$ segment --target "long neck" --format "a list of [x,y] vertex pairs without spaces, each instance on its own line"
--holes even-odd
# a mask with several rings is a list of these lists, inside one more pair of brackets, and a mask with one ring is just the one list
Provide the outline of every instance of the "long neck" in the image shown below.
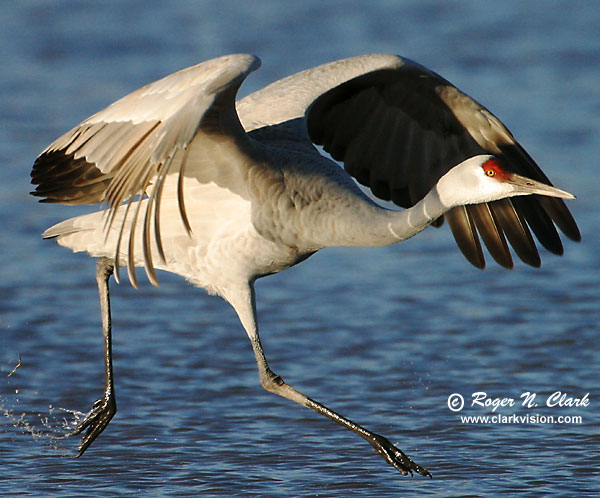
[[390,215],[391,219],[388,226],[389,231],[393,237],[390,243],[398,242],[409,238],[419,233],[447,211],[448,209],[441,201],[436,189],[434,188],[420,201],[412,207],[401,211],[392,211]]
[[355,211],[351,230],[346,231],[344,243],[332,245],[370,246],[380,246],[393,244],[409,238],[419,233],[449,209],[442,204],[436,189],[432,189],[426,196],[413,207],[399,211],[384,209],[373,204],[364,207],[365,211],[358,216]]
[[[382,246],[396,243],[416,235],[447,211],[448,207],[443,204],[435,187],[413,207],[405,210],[391,210],[381,207],[364,194],[356,185],[340,173],[339,167],[335,163],[324,178],[322,171],[328,165],[319,163],[319,175],[293,170],[287,173],[284,182],[277,179],[256,189],[257,200],[253,207],[252,222],[263,237],[297,248],[302,252],[310,252],[327,247],[344,246]],[[274,194],[273,184],[282,187]],[[269,196],[260,197],[264,192],[268,192]],[[263,177],[257,175],[256,179],[263,181]]]

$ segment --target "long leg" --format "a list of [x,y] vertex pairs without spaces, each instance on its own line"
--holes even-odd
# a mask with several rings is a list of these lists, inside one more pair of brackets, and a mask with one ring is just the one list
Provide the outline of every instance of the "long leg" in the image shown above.
[[83,421],[79,423],[75,430],[66,435],[76,435],[81,433],[87,428],[86,432],[79,447],[78,457],[80,457],[106,427],[117,411],[113,377],[112,358],[111,323],[110,303],[108,281],[114,270],[113,261],[105,257],[98,259],[96,274],[100,300],[104,346],[105,380],[105,388],[103,397],[96,401],[91,409],[86,415]]
[[429,471],[412,461],[408,456],[395,446],[386,438],[370,431],[337,413],[300,392],[289,385],[269,368],[259,337],[256,321],[256,309],[253,286],[249,285],[249,293],[245,296],[237,294],[239,299],[230,301],[234,306],[251,341],[257,364],[261,383],[266,390],[295,402],[331,419],[367,440],[382,457],[404,475],[413,474],[413,471],[425,476],[432,477]]

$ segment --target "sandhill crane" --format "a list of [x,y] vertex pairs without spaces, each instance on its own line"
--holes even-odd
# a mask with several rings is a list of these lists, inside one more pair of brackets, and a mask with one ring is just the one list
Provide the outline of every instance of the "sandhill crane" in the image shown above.
[[[258,334],[254,287],[255,279],[290,268],[322,248],[337,246],[382,246],[402,241],[446,219],[463,254],[475,266],[483,268],[484,259],[478,232],[495,260],[505,267],[513,266],[507,239],[523,262],[539,267],[540,258],[529,227],[547,250],[561,255],[562,245],[554,224],[570,239],[581,239],[577,226],[561,198],[574,198],[570,193],[554,188],[538,166],[494,115],[437,74],[412,61],[393,55],[367,55],[325,64],[282,79],[236,102],[236,92],[245,78],[261,64],[258,58],[250,55],[227,55],[184,69],[137,90],[89,118],[53,142],[35,161],[31,178],[42,201],[69,204],[103,204],[104,210],[66,220],[44,231],[45,238],[55,237],[59,244],[98,258],[97,277],[101,306],[105,354],[105,392],[71,434],[86,432],[79,447],[79,457],[105,428],[117,410],[112,371],[111,329],[108,281],[113,271],[118,282],[118,267],[126,265],[130,282],[137,287],[135,267],[144,267],[150,282],[157,285],[156,269],[174,272],[232,304],[252,344],[263,388],[312,409],[365,438],[384,459],[403,474],[431,475],[383,437],[366,429],[295,390],[269,368]],[[382,208],[359,188],[355,180],[369,188],[375,196],[407,209]],[[321,145],[344,167],[320,154],[313,144]]]

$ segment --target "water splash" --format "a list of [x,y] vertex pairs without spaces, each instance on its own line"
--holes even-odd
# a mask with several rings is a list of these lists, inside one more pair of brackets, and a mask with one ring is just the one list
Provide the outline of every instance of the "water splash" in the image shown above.
[[[66,439],[79,423],[86,415],[85,413],[60,407],[48,406],[48,413],[43,413],[26,410],[21,408],[19,399],[11,400],[5,397],[0,397],[0,412],[9,426],[21,434],[30,436],[35,441],[65,456],[73,456],[73,451],[71,441],[78,445],[78,438]],[[18,389],[14,392],[18,394]]]

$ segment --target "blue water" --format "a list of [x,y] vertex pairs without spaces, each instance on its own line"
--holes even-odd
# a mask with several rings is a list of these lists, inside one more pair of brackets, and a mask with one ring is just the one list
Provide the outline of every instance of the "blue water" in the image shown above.
[[[372,1],[237,2],[222,0],[177,2],[12,2],[0,12],[0,210],[2,262],[0,266],[0,496],[518,496],[599,496],[600,440],[599,252],[600,62],[600,10],[596,2]],[[446,229],[431,229],[401,245],[378,249],[331,249],[316,255],[307,262],[256,284],[262,337],[272,368],[298,389],[389,438],[433,473],[434,479],[404,478],[377,456],[363,440],[303,408],[264,392],[259,386],[251,348],[232,310],[222,301],[190,286],[176,276],[160,274],[161,288],[113,286],[114,351],[119,413],[82,459],[75,459],[77,438],[56,439],[78,411],[86,411],[103,390],[102,347],[93,260],[41,240],[40,233],[51,224],[83,211],[79,208],[41,205],[28,195],[30,167],[39,152],[64,131],[127,92],[168,73],[212,57],[235,51],[260,55],[264,66],[244,83],[243,94],[290,73],[331,60],[371,52],[393,52],[413,58],[447,77],[497,113],[557,185],[579,196],[569,203],[585,238],[580,245],[566,240],[563,258],[544,253],[540,270],[518,264],[512,272],[490,265],[483,273],[473,268],[461,257]],[[506,415],[579,416],[582,423],[461,424],[460,415],[487,415],[492,410],[470,404],[472,393],[481,391],[493,398],[514,398],[517,404],[495,412]],[[544,400],[556,390],[591,400],[586,407],[543,407]],[[454,392],[467,399],[462,413],[450,412],[446,400]],[[521,407],[521,393],[537,393],[538,408]]]

